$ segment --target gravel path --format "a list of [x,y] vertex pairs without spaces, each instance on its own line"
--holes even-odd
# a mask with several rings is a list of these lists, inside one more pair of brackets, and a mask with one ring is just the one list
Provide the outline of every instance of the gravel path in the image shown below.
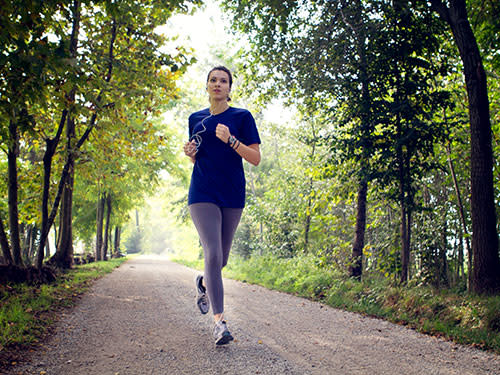
[[40,350],[30,353],[23,361],[12,368],[8,374],[136,375],[151,374],[351,374],[461,374],[500,374],[500,357],[495,355],[427,336],[394,324],[335,309],[293,296],[230,280],[225,280],[226,300],[226,318],[236,341],[227,346],[216,348],[211,337],[212,324],[210,314],[202,316],[195,307],[194,279],[196,271],[168,261],[164,258],[143,256],[128,261],[112,273],[96,282],[75,308],[66,314],[57,325],[55,333]]

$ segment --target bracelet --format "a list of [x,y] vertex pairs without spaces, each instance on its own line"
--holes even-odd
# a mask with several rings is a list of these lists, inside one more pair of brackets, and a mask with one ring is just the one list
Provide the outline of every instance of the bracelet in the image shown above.
[[238,139],[238,143],[236,147],[232,149],[234,149],[236,151],[241,143]]

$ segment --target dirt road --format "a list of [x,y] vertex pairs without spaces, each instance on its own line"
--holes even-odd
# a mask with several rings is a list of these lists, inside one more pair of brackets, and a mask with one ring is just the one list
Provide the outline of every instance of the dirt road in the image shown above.
[[202,316],[195,306],[194,280],[196,271],[170,262],[160,257],[141,257],[128,261],[112,273],[95,283],[94,287],[83,297],[76,308],[66,314],[57,325],[56,332],[43,348],[30,354],[25,360],[12,368],[9,374],[97,374],[101,375],[184,374],[367,374],[483,374],[500,375],[500,356],[436,339],[384,321],[365,317],[331,308],[293,296],[230,280],[225,280],[226,302],[226,318],[236,340],[228,346],[216,348],[211,337],[212,324],[210,315]]

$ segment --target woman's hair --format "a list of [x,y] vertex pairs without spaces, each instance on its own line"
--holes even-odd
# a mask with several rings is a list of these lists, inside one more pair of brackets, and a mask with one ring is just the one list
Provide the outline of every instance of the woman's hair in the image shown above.
[[224,66],[216,66],[210,70],[207,76],[207,84],[210,78],[210,74],[214,71],[218,70],[223,71],[227,73],[229,78],[229,84],[231,89],[231,87],[233,82],[232,75],[229,69]]
[[[207,76],[207,84],[210,78],[210,74],[214,71],[219,70],[224,72],[228,74],[229,80],[229,84],[230,88],[232,87],[233,79],[232,74],[230,70],[224,66],[216,66],[210,70]],[[227,101],[231,101],[231,99],[228,95]]]

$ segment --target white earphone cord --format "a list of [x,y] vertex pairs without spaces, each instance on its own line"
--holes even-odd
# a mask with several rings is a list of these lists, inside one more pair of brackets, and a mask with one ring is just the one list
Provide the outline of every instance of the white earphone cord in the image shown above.
[[202,142],[202,138],[200,134],[206,131],[206,127],[204,123],[207,119],[213,116],[211,112],[210,114],[201,121],[202,129],[198,131],[190,137],[190,141],[193,140],[195,141],[196,148],[197,152]]

